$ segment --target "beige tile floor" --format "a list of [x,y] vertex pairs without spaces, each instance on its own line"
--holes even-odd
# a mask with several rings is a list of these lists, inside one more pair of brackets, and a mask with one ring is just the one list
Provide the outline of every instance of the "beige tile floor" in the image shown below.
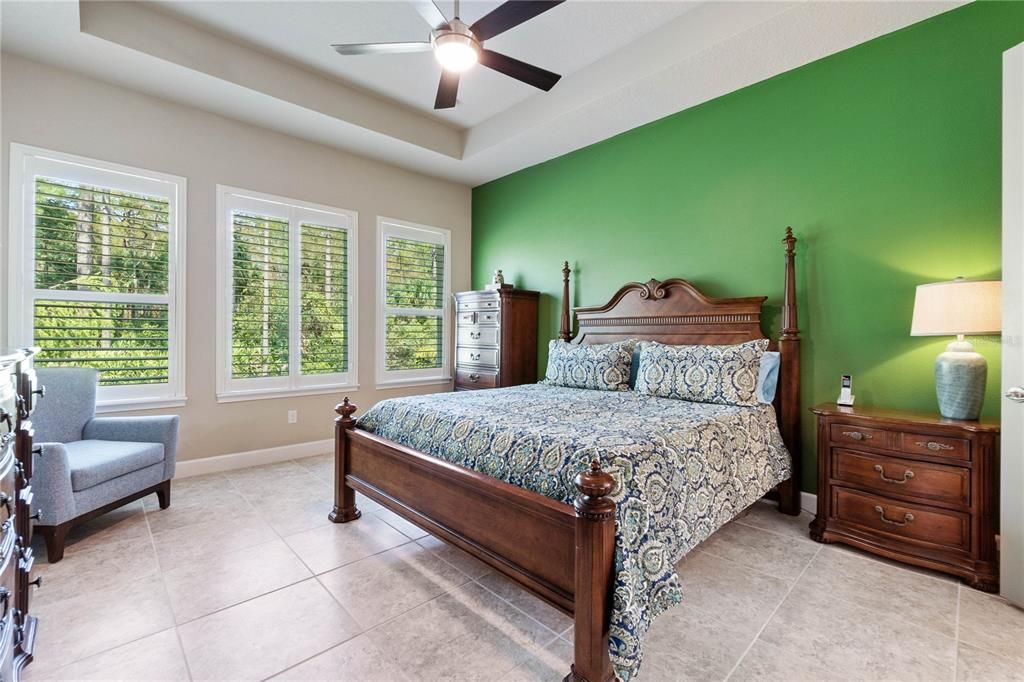
[[[326,456],[176,481],[170,510],[159,511],[154,497],[100,518],[75,532],[62,563],[38,566],[45,585],[36,592],[33,609],[40,619],[36,661],[26,670],[28,679],[247,680],[560,680],[571,658],[571,620],[464,554],[443,544],[374,503],[361,499],[364,517],[353,524],[330,525],[332,460]],[[848,679],[853,680],[1024,680],[1024,612],[949,579],[870,558],[850,550],[813,543],[805,535],[809,516],[786,517],[759,503],[698,548],[680,565],[686,603],[658,618],[649,636],[641,682],[668,680]]]

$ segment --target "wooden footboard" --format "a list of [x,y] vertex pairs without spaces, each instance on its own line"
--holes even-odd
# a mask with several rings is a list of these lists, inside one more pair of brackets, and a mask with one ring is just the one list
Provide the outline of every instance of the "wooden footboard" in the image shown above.
[[575,480],[581,493],[574,507],[416,451],[370,433],[355,428],[355,407],[347,398],[337,407],[335,505],[329,519],[338,523],[354,521],[361,516],[354,499],[357,490],[430,533],[470,553],[541,598],[575,618],[575,661],[566,679],[575,682],[607,682],[614,679],[608,652],[608,626],[610,614],[614,558],[615,504],[607,497],[614,484],[612,477],[599,469],[597,462]]

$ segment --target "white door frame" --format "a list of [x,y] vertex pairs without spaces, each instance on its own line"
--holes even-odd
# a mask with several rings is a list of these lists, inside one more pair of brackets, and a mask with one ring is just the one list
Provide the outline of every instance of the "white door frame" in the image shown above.
[[1024,404],[1010,400],[1006,395],[1009,388],[1024,386],[1024,42],[1003,54],[1003,261],[1002,265],[1004,299],[1003,316],[1001,404],[1002,423],[1001,474],[1000,592],[1006,599],[1024,606]]

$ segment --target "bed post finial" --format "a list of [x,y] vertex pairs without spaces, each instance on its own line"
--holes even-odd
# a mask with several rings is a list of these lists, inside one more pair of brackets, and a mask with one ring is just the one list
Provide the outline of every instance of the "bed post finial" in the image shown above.
[[795,247],[797,240],[793,235],[792,228],[787,226],[784,242],[785,246],[785,266],[784,297],[782,309],[782,325],[779,342],[781,364],[778,405],[780,430],[784,442],[792,458],[792,477],[779,485],[780,512],[797,516],[800,512],[801,457],[800,408],[800,337],[797,308],[795,265]]
[[796,295],[795,268],[795,246],[797,239],[793,236],[792,227],[786,227],[786,237],[782,240],[785,245],[785,274],[784,295],[781,339],[799,338],[799,334]]
[[336,406],[335,411],[339,416],[335,418],[335,502],[333,510],[329,514],[329,520],[335,523],[346,523],[360,518],[361,514],[355,504],[355,492],[347,483],[346,478],[348,467],[349,444],[348,439],[349,431],[355,428],[356,421],[352,416],[358,408],[346,396],[341,403]]
[[569,297],[569,281],[571,270],[567,261],[565,261],[562,268],[563,280],[563,288],[561,306],[561,311],[559,339],[567,342],[572,339]]
[[562,682],[610,682],[615,679],[609,656],[609,626],[612,601],[615,542],[615,502],[608,497],[615,485],[614,477],[601,469],[599,460],[594,459],[588,469],[579,473],[574,482],[580,493],[574,504],[576,510],[574,612],[574,661],[570,672]]

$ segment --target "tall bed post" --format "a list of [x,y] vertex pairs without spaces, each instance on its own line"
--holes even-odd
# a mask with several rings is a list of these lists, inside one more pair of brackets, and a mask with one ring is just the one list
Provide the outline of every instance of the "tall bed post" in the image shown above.
[[562,268],[563,280],[563,290],[561,304],[561,311],[559,339],[568,342],[571,338],[571,324],[569,294],[569,279],[571,271],[568,262],[565,261]]
[[335,411],[339,415],[335,420],[335,477],[334,486],[335,494],[334,507],[328,516],[329,520],[335,523],[346,523],[360,518],[361,513],[357,508],[355,502],[355,492],[347,483],[349,442],[348,437],[348,432],[355,428],[356,421],[352,416],[358,408],[345,397],[342,402],[336,406]]
[[780,429],[783,440],[792,458],[792,477],[779,485],[779,508],[782,513],[797,516],[800,512],[801,454],[800,407],[800,338],[798,322],[795,268],[795,245],[797,240],[793,235],[791,227],[787,227],[785,239],[785,280],[782,313],[782,327],[779,342],[779,348],[781,364],[779,393]]
[[575,537],[574,626],[574,660],[569,673],[562,682],[612,682],[615,678],[609,655],[609,628],[612,603],[616,521],[615,517],[616,503],[608,498],[614,487],[614,477],[600,469],[599,461],[595,459],[588,470],[576,475],[575,484],[580,493],[574,504],[576,514]]

